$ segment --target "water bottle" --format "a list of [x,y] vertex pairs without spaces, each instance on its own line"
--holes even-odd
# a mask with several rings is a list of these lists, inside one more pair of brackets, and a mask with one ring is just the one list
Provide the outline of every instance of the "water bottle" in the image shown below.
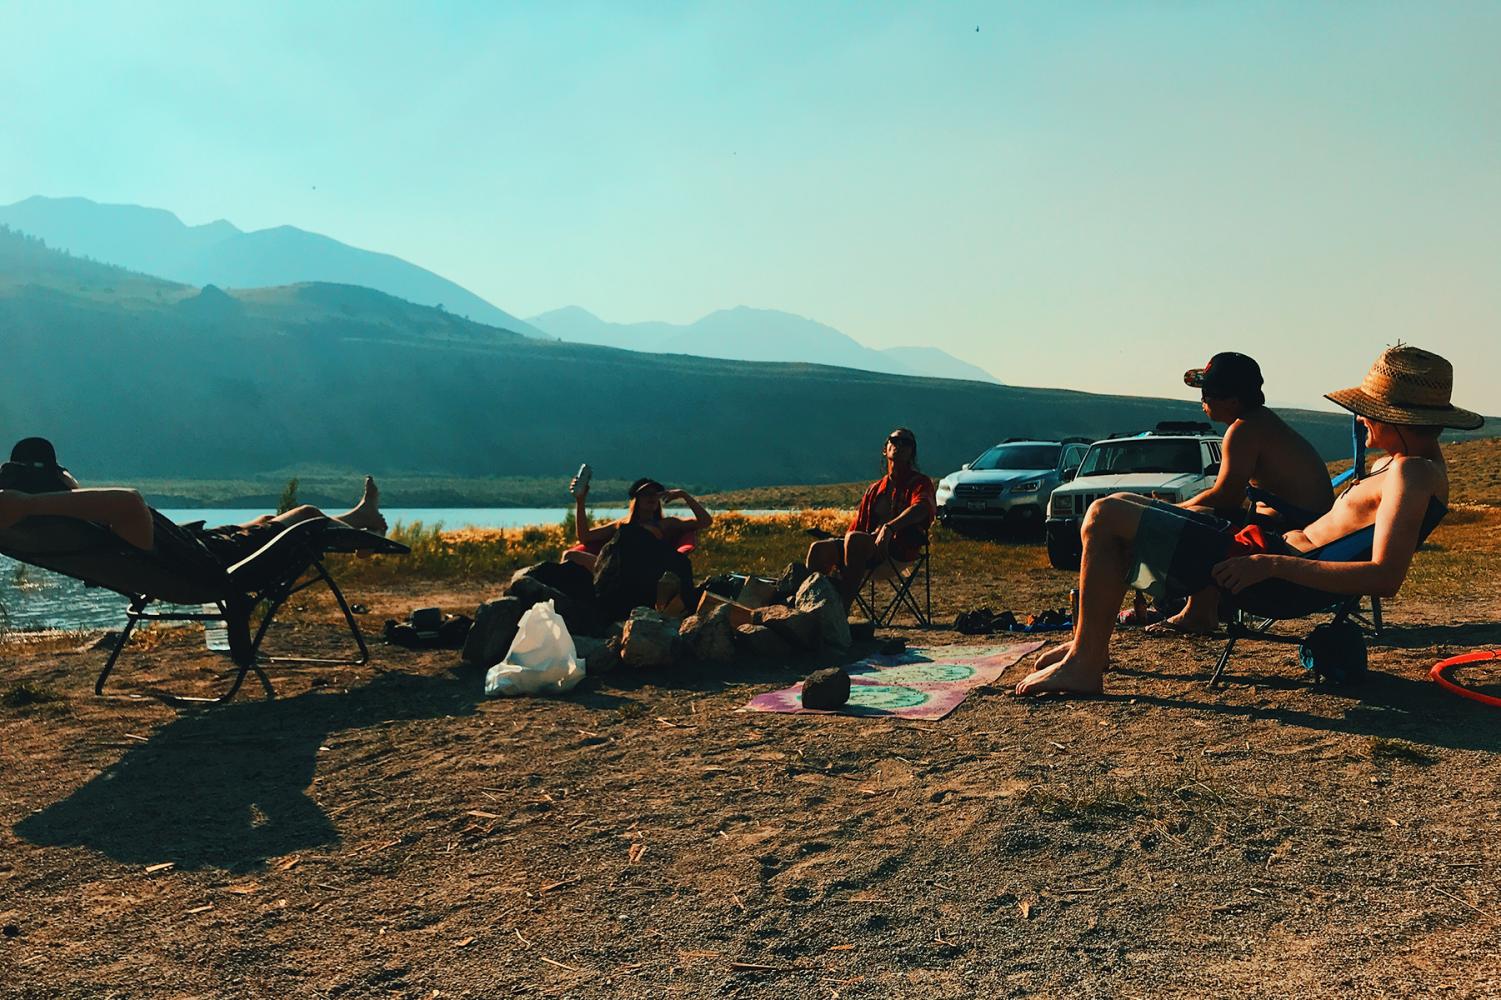
[[592,469],[586,462],[579,467],[571,491],[576,498],[580,493],[586,489],[592,477]]

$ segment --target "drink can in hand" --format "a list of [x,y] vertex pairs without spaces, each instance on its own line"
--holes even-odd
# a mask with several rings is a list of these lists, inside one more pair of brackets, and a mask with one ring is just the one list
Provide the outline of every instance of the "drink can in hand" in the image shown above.
[[586,462],[580,466],[575,478],[571,491],[576,496],[586,489],[592,477],[592,469]]

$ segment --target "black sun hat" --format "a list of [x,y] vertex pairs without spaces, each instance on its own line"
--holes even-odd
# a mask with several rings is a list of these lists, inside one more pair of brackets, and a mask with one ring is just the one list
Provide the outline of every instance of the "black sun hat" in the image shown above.
[[1200,389],[1207,396],[1215,398],[1242,398],[1253,395],[1261,390],[1263,383],[1262,373],[1257,362],[1248,356],[1235,352],[1221,352],[1214,355],[1203,368],[1191,369],[1184,374],[1185,385]]

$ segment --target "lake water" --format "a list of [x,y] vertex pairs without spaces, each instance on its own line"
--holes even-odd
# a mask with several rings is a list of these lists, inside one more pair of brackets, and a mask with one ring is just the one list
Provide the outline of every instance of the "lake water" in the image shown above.
[[[125,598],[106,590],[85,587],[75,580],[18,563],[0,555],[0,603],[5,627],[20,630],[119,628],[124,623]],[[480,528],[513,528],[544,524],[560,524],[570,511],[563,508],[394,508],[383,511],[390,525],[421,523],[427,526],[441,524],[445,529]],[[261,510],[209,509],[162,510],[163,515],[180,524],[203,520],[210,526],[245,522],[266,513]],[[625,508],[590,509],[591,518],[601,521],[625,516]],[[781,512],[752,509],[743,513],[757,515]],[[679,513],[675,505],[668,513]]]

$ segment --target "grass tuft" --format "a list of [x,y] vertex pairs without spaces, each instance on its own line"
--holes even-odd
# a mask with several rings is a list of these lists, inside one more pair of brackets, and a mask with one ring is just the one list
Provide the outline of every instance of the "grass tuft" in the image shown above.
[[53,688],[38,682],[23,682],[10,686],[0,697],[0,705],[9,708],[21,708],[65,701],[65,695]]
[[1376,761],[1395,761],[1423,766],[1428,766],[1436,763],[1436,758],[1403,741],[1374,736],[1370,741],[1369,750],[1371,758]]

